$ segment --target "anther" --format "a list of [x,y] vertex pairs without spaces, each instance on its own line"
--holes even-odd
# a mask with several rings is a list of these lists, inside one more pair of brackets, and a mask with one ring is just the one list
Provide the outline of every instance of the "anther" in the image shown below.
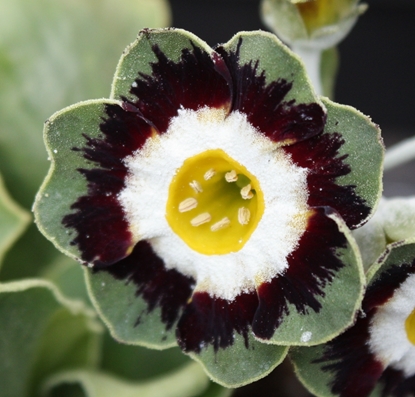
[[211,220],[211,216],[209,213],[205,212],[200,214],[191,220],[190,222],[192,226],[196,227],[200,225],[208,222]]
[[231,222],[230,222],[229,218],[225,217],[224,218],[214,224],[210,227],[211,231],[214,232],[220,230],[229,226]]
[[244,207],[240,207],[238,210],[238,221],[241,225],[245,225],[249,223],[250,217],[250,213],[249,209]]
[[235,170],[231,170],[225,174],[225,178],[227,182],[231,183],[232,182],[236,182],[238,178],[238,176]]
[[181,213],[189,211],[195,208],[196,208],[198,203],[196,199],[190,197],[180,202],[178,209]]
[[212,168],[210,169],[204,174],[204,178],[206,181],[212,178],[216,173],[216,171]]
[[247,185],[241,189],[240,193],[241,193],[242,198],[246,200],[247,199],[251,199],[253,196],[253,194],[251,190],[251,184],[249,184]]
[[189,183],[190,187],[197,193],[203,192],[203,190],[199,182],[195,180],[193,180],[193,181]]

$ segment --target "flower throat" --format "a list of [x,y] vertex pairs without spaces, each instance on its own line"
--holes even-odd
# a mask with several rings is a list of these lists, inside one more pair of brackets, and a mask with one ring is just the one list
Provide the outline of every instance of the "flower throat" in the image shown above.
[[239,251],[246,243],[257,226],[264,212],[264,198],[257,179],[243,166],[219,149],[205,151],[186,160],[173,178],[170,185],[166,209],[166,218],[173,231],[192,249],[202,254],[211,255],[219,255]]

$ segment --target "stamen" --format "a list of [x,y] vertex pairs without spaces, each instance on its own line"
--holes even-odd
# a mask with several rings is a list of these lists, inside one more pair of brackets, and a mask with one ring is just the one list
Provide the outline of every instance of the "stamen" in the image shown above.
[[193,181],[189,183],[190,187],[197,193],[199,193],[203,192],[203,190],[199,182],[195,180],[193,180]]
[[191,220],[190,222],[192,226],[196,227],[200,225],[211,221],[211,216],[209,213],[205,212],[200,214]]
[[240,207],[238,210],[238,221],[241,225],[245,225],[249,223],[250,217],[250,213],[249,209],[244,207]]
[[231,170],[225,174],[225,178],[227,182],[231,183],[232,182],[236,182],[238,178],[238,176],[235,170]]
[[251,190],[251,184],[249,184],[247,185],[241,189],[240,193],[241,193],[242,198],[246,200],[246,199],[250,199],[254,196]]
[[229,226],[231,222],[230,222],[229,218],[225,217],[219,221],[211,226],[211,231],[214,232],[227,227]]
[[206,181],[212,178],[216,173],[216,171],[212,168],[210,169],[204,174],[204,178]]
[[180,203],[178,208],[181,213],[189,211],[195,208],[196,208],[198,203],[196,199],[191,197],[186,199],[181,202]]

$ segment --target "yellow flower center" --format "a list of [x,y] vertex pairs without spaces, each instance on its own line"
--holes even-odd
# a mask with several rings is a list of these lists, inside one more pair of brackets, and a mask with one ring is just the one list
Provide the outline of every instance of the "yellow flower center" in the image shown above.
[[198,252],[206,255],[225,254],[238,251],[244,246],[257,226],[264,212],[264,198],[257,179],[242,165],[230,157],[223,151],[219,149],[206,151],[187,159],[173,178],[170,185],[166,209],[166,218],[171,228],[189,247]]
[[408,339],[411,343],[415,345],[415,309],[414,309],[407,318],[405,322],[405,327]]
[[314,31],[325,26],[331,25],[336,23],[348,14],[355,0],[343,0],[339,1],[327,0],[292,0],[298,9],[302,17],[308,32],[310,34]]

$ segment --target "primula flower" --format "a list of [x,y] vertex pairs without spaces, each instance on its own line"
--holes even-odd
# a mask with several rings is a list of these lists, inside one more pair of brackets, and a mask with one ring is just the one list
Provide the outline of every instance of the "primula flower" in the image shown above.
[[293,355],[294,362],[304,382],[317,396],[365,397],[399,397],[412,396],[415,391],[415,244],[413,239],[391,244],[370,270],[368,276],[370,282],[363,303],[361,312],[354,326],[322,347],[311,348],[306,352],[299,348]]
[[286,42],[297,47],[299,46],[326,49],[334,46],[340,42],[349,32],[356,22],[358,17],[366,10],[367,4],[359,4],[359,0],[263,0],[261,4],[262,12],[264,23]]
[[110,99],[85,102],[63,110],[52,117],[46,125],[46,141],[54,163],[37,199],[35,210],[39,227],[63,251],[92,268],[87,274],[93,301],[116,338],[125,341],[164,349],[178,343],[182,350],[203,363],[212,377],[229,386],[239,385],[265,375],[282,360],[288,349],[257,342],[277,344],[313,344],[328,340],[351,323],[362,296],[362,268],[347,226],[353,228],[366,221],[378,199],[383,148],[376,125],[355,110],[315,97],[300,61],[272,35],[264,32],[242,33],[214,50],[188,31],[170,30],[143,30],[136,42],[126,50],[118,66]]

